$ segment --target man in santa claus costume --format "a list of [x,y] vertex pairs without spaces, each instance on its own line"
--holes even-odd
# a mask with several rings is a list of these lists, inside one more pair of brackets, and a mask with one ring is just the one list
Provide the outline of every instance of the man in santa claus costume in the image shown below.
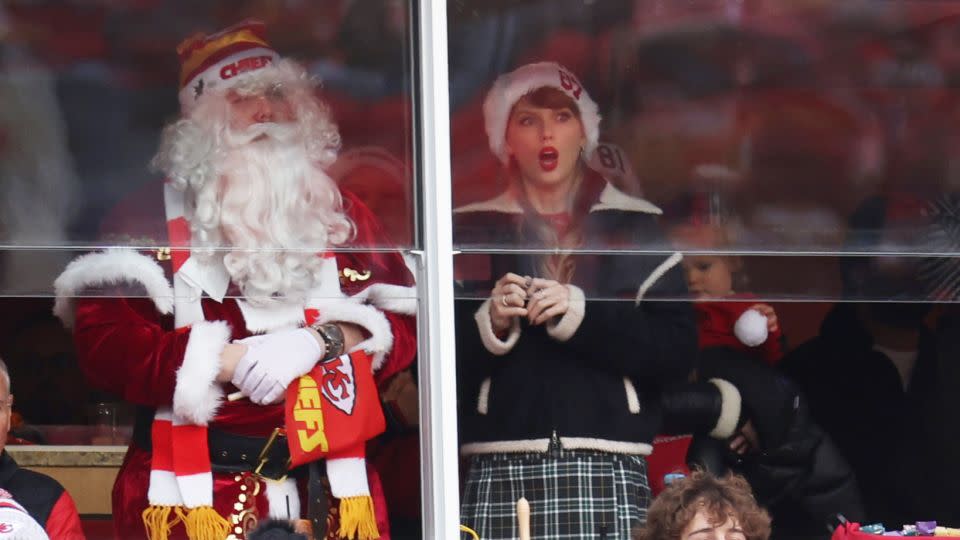
[[165,202],[169,248],[148,254],[113,248],[75,259],[56,281],[56,313],[73,329],[80,365],[91,383],[136,404],[143,411],[113,492],[113,515],[118,538],[242,538],[266,518],[309,521],[317,538],[388,538],[386,513],[377,475],[364,460],[363,443],[384,427],[375,386],[411,364],[415,352],[414,299],[411,277],[399,253],[364,249],[387,245],[373,216],[357,198],[338,188],[324,171],[336,157],[340,135],[302,67],[279,56],[266,42],[263,24],[248,21],[215,34],[194,36],[177,47],[182,63],[180,87],[181,118],[165,128],[154,165],[166,175]]

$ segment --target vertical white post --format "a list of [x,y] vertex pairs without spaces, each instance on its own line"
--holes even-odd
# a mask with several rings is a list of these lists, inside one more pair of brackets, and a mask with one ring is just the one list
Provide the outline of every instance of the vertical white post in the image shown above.
[[419,103],[422,204],[420,211],[423,227],[423,251],[419,275],[420,306],[419,311],[421,464],[424,539],[459,539],[459,507],[455,356],[451,187],[446,4],[445,0],[421,0],[419,7],[419,63],[421,71]]

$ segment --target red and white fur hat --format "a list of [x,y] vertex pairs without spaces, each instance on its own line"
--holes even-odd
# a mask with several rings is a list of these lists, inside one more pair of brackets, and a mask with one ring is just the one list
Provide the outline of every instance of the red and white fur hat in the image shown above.
[[601,118],[597,104],[593,101],[578,79],[566,68],[556,62],[539,62],[525,65],[511,72],[498,77],[486,97],[483,105],[484,121],[491,151],[506,165],[509,158],[505,146],[506,128],[513,105],[524,96],[540,88],[546,87],[555,88],[567,94],[578,106],[587,142],[583,150],[585,156],[589,156],[597,148],[599,136],[599,127]]

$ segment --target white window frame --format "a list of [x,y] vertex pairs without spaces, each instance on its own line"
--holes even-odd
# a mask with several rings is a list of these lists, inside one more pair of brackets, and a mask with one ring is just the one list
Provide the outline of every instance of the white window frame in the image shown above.
[[418,32],[413,36],[417,40],[420,74],[418,111],[420,152],[414,152],[415,159],[420,159],[420,215],[422,226],[422,251],[418,251],[418,323],[421,468],[423,538],[459,538],[459,464],[457,439],[456,374],[453,279],[452,212],[449,121],[447,14],[445,0],[422,0],[417,11]]

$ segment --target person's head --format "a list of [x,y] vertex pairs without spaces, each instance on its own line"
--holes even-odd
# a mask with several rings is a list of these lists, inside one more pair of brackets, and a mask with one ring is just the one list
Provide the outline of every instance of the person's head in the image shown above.
[[[190,224],[192,255],[208,262],[221,258],[232,278],[251,302],[270,302],[277,297],[300,299],[318,282],[322,260],[315,255],[329,246],[345,243],[353,235],[353,224],[345,214],[340,191],[324,170],[335,160],[341,137],[325,105],[316,96],[316,84],[299,64],[281,58],[266,44],[262,23],[246,22],[213,35],[192,37],[178,47],[183,63],[181,100],[182,118],[165,128],[154,166],[166,174],[171,187],[184,192],[184,216]],[[217,247],[232,248],[225,255]]]
[[483,106],[485,126],[491,150],[511,172],[511,176],[520,181],[526,190],[570,188],[582,170],[584,161],[597,146],[600,117],[597,105],[570,71],[556,63],[542,62],[523,66],[498,78],[487,95]]
[[[746,283],[743,260],[738,256],[725,253],[734,248],[737,225],[737,221],[727,207],[720,191],[696,191],[678,197],[665,207],[663,217],[670,240],[674,248],[685,254],[681,263],[686,279],[689,292],[695,299],[714,299],[728,296],[745,287]],[[735,173],[719,166],[704,165],[695,172],[698,182],[705,182],[704,177],[714,182],[734,182]]]
[[723,250],[730,248],[731,244],[726,227],[720,224],[687,222],[669,227],[669,235],[676,248],[682,251],[699,251],[706,252],[717,250],[718,254],[684,254],[681,264],[685,275],[689,292],[696,299],[714,299],[729,296],[742,287],[745,279],[742,259],[735,255],[721,254]]
[[734,285],[735,276],[742,266],[742,261],[738,257],[721,255],[686,255],[682,261],[682,265],[690,294],[696,299],[714,299],[729,296],[735,292]]
[[909,329],[918,327],[932,307],[930,303],[918,301],[926,297],[925,284],[921,276],[921,258],[906,256],[872,256],[874,252],[903,251],[922,239],[921,233],[929,229],[928,205],[921,199],[907,194],[896,194],[887,196],[872,196],[861,202],[848,220],[844,251],[864,254],[840,258],[843,298],[853,301],[867,301],[861,311],[876,322],[893,327]]
[[0,452],[5,448],[11,423],[13,400],[13,396],[11,392],[11,384],[9,372],[7,366],[4,361],[0,358]]
[[702,471],[694,471],[690,476],[673,482],[654,500],[648,511],[646,525],[635,533],[634,540],[767,540],[771,532],[771,518],[765,510],[759,507],[746,480],[734,474],[719,478]]

